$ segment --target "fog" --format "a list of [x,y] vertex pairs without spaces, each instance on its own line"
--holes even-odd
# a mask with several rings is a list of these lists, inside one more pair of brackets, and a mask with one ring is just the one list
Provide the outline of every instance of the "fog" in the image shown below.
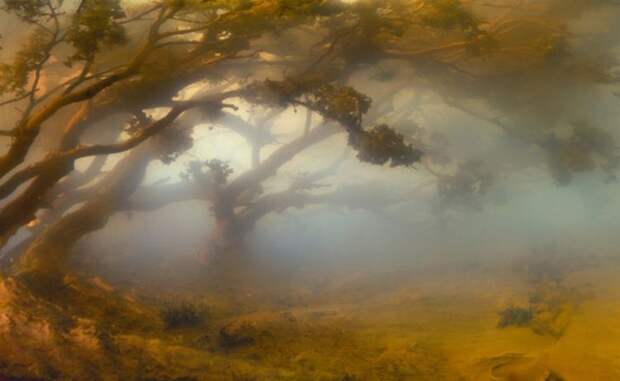
[[[405,122],[418,126],[428,135],[441,135],[441,152],[455,164],[475,159],[492,173],[493,181],[487,193],[474,196],[476,206],[457,205],[441,210],[435,178],[420,164],[410,168],[385,168],[359,162],[351,152],[343,151],[344,137],[339,135],[301,153],[264,185],[271,191],[280,189],[301,173],[321,169],[340,159],[337,170],[320,184],[329,190],[348,185],[363,192],[375,192],[378,198],[401,198],[384,209],[374,211],[344,206],[317,205],[270,215],[259,223],[245,246],[252,256],[261,255],[275,267],[291,261],[320,262],[329,267],[334,260],[339,266],[398,267],[405,263],[415,264],[419,258],[439,257],[452,259],[495,258],[529,253],[534,247],[553,244],[568,252],[613,255],[618,243],[618,185],[596,171],[579,172],[568,184],[557,185],[545,164],[545,152],[519,133],[512,134],[487,121],[446,102],[446,98],[467,97],[467,89],[436,89],[434,83],[411,80],[419,75],[408,64],[398,60],[387,60],[364,67],[356,72],[349,83],[377,102],[397,83],[412,83],[398,91],[383,109],[406,113]],[[472,94],[472,109],[493,116],[496,104],[508,130],[549,129],[566,130],[574,121],[585,121],[607,132],[617,140],[620,136],[617,126],[620,115],[614,84],[580,84],[570,78],[549,76],[545,69],[520,78],[526,83],[517,84],[511,79],[502,84],[489,83],[490,92],[502,97],[486,101]],[[201,253],[211,223],[208,206],[200,202],[183,202],[154,212],[117,214],[105,228],[87,237],[81,244],[91,250],[87,255],[106,257],[110,252],[139,258],[146,262]],[[250,147],[243,138],[216,122],[198,125],[194,132],[194,146],[170,165],[155,163],[150,165],[144,184],[177,181],[188,163],[193,160],[219,159],[228,162],[236,174],[251,169]],[[572,37],[567,41],[576,52],[592,61],[619,59],[617,6],[612,5],[581,13],[567,22],[566,27]],[[304,125],[304,110],[290,108],[269,123],[274,140],[261,154],[266,157],[281,144],[293,139]],[[9,57],[15,43],[24,37],[19,30],[20,22],[5,15],[0,32],[4,37],[3,59]],[[293,31],[293,35],[281,37],[285,47],[310,45],[312,37]],[[268,110],[239,101],[237,115],[247,120]],[[252,79],[275,78],[284,75],[279,68],[256,69]],[[479,14],[490,19],[503,12],[481,6]],[[378,120],[388,122],[395,116],[373,108],[368,114],[379,113]],[[44,135],[36,145],[43,151],[48,144]],[[116,155],[103,168],[109,170],[121,155]],[[12,111],[3,106],[4,120],[10,120]],[[279,54],[271,44],[267,55],[275,57]],[[195,85],[185,96],[204,90]],[[90,159],[78,161],[78,168],[85,168]],[[111,118],[107,123],[112,125],[119,121]],[[382,80],[380,75],[389,75],[389,80]],[[315,113],[315,123],[322,118]]]
[[[488,194],[480,195],[476,208],[458,207],[438,212],[438,198],[432,176],[420,165],[405,169],[388,169],[361,163],[350,153],[325,183],[328,188],[347,184],[402,199],[379,214],[345,207],[315,206],[274,215],[259,224],[248,244],[248,250],[270,255],[272,261],[285,262],[291,258],[309,260],[346,258],[353,262],[371,259],[386,266],[416,259],[421,256],[439,255],[456,258],[493,257],[524,252],[537,245],[553,243],[577,251],[612,253],[617,244],[618,188],[616,181],[604,181],[604,176],[588,171],[579,174],[567,184],[557,186],[544,164],[544,152],[516,134],[508,134],[495,125],[446,103],[444,98],[463,96],[443,89],[439,95],[433,85],[412,81],[384,107],[403,110],[409,115],[406,121],[421,127],[428,134],[441,134],[443,154],[455,163],[476,159],[493,172],[493,184]],[[549,128],[566,129],[574,121],[586,121],[620,139],[618,124],[620,113],[614,84],[579,84],[566,77],[546,77],[544,71],[522,78],[527,84],[517,86],[509,80],[505,85],[487,84],[505,99],[494,99],[481,109],[501,104],[508,129],[520,130]],[[103,254],[108,251],[144,251],[144,261],[201,251],[201,238],[210,225],[207,207],[201,203],[185,203],[154,212],[115,216],[110,225],[83,241]],[[189,160],[221,159],[228,162],[237,174],[251,168],[249,148],[243,138],[215,123],[196,127],[194,147],[171,165],[152,163],[145,183],[177,180]],[[619,59],[617,6],[611,5],[582,13],[567,22],[571,48],[591,61]],[[394,83],[410,81],[418,74],[402,61],[388,60],[362,68],[351,79],[349,83],[377,102]],[[266,187],[276,190],[297,174],[318,169],[339,158],[344,137],[337,136],[301,154],[285,166]],[[304,122],[304,111],[289,109],[270,122],[276,141],[264,149],[266,156],[280,144],[295,137]],[[8,57],[22,36],[19,21],[4,15],[0,32],[5,38],[2,58]],[[242,102],[236,115],[250,120],[253,112],[265,112]],[[257,70],[251,77],[258,79],[282,76],[281,70],[271,68],[266,71]],[[478,10],[483,17],[493,18],[502,13],[483,7]],[[310,38],[293,34],[282,39],[288,49],[291,39]],[[12,111],[3,107],[4,119],[10,120]],[[381,73],[391,76],[390,80],[381,81]],[[311,41],[297,42],[297,46],[309,45]],[[380,115],[379,119],[389,121],[390,115]],[[39,145],[47,145],[43,136]],[[113,167],[114,159],[105,168]]]
[[[572,325],[565,337],[548,327],[532,336],[490,336],[467,346],[479,345],[478,360],[516,351],[545,364],[547,378],[492,378],[506,380],[564,380],[549,377],[556,369],[571,380],[584,375],[569,365],[593,320],[581,320],[600,302],[617,319],[618,306],[610,302],[620,286],[609,274],[620,264],[620,185],[616,179],[620,138],[620,7],[612,2],[589,2],[597,6],[566,5],[566,14],[544,8],[557,0],[523,1],[517,15],[524,19],[546,17],[551,25],[561,24],[564,48],[572,54],[540,63],[525,51],[524,44],[546,44],[535,23],[503,33],[499,43],[506,55],[499,58],[452,59],[438,60],[383,58],[361,62],[334,81],[368,96],[373,101],[361,124],[367,128],[385,123],[403,135],[407,142],[423,153],[423,159],[410,166],[377,165],[360,160],[345,129],[307,146],[249,191],[233,209],[238,213],[271,195],[299,193],[308,199],[273,207],[240,237],[229,262],[221,264],[212,244],[218,228],[214,203],[195,197],[133,210],[131,206],[167,187],[191,182],[191,168],[195,163],[218,159],[233,171],[224,182],[233,183],[315,127],[336,122],[299,104],[275,108],[237,97],[225,102],[235,105],[213,119],[193,110],[184,114],[183,125],[191,128],[192,145],[171,160],[152,159],[140,184],[125,206],[110,214],[102,227],[82,236],[71,250],[71,265],[87,278],[94,278],[149,301],[216,300],[213,316],[226,316],[218,306],[232,304],[230,315],[260,311],[293,311],[301,322],[302,308],[338,304],[344,321],[365,322],[394,334],[407,318],[415,320],[430,342],[445,345],[450,364],[474,372],[464,354],[450,345],[465,339],[446,328],[468,332],[471,315],[490,326],[475,332],[501,331],[494,323],[505,308],[531,303],[527,296],[542,288],[538,273],[558,280],[553,286],[569,295]],[[213,78],[192,83],[176,94],[175,102],[245,86],[253,81],[284,80],[305,68],[325,31],[310,24],[253,39],[247,50],[255,52],[256,61],[225,64],[214,69]],[[106,115],[81,137],[84,144],[119,142],[131,135],[124,129],[128,118],[126,111]],[[70,112],[56,114],[33,144],[24,165],[35,163],[56,148]],[[1,61],[9,60],[24,37],[18,21],[5,14],[0,20]],[[473,0],[471,7],[481,19],[502,20],[511,16],[512,1],[497,1],[495,6],[484,6]],[[618,374],[610,349],[594,348],[588,370],[600,363],[600,379]],[[83,190],[107,177],[130,152],[109,155],[98,175],[83,185]],[[34,236],[29,226],[22,226],[2,250],[7,254]],[[0,105],[0,117],[5,126],[16,122],[20,110]],[[170,107],[153,107],[143,110],[153,121],[166,115]],[[48,78],[50,87],[76,69],[62,68]],[[467,309],[468,298],[486,298],[480,313]],[[596,296],[573,303],[572,298],[591,286]],[[75,163],[77,171],[86,171],[96,158],[82,158]],[[57,203],[36,212],[37,221],[46,221]],[[61,213],[64,218],[92,200],[87,198]],[[131,47],[109,49],[120,58],[131,53]],[[411,297],[412,309],[402,321],[400,313]],[[251,137],[238,131],[244,123],[254,128]],[[131,36],[143,36],[143,24],[129,30]],[[422,43],[407,48],[416,51],[428,48]],[[17,195],[3,199],[0,206],[7,206]],[[434,315],[454,318],[446,324]],[[67,46],[53,59],[60,62]],[[430,309],[428,320],[416,321]],[[607,319],[608,329],[618,331]],[[608,339],[611,347],[619,336]],[[322,379],[314,373],[306,379]]]
[[[246,244],[251,256],[264,255],[273,267],[286,266],[287,262],[319,262],[333,270],[334,263],[344,267],[354,266],[370,271],[378,267],[397,269],[405,263],[415,265],[420,259],[436,256],[461,261],[528,255],[536,247],[555,245],[565,254],[616,256],[620,238],[617,234],[620,222],[620,192],[616,181],[606,181],[605,175],[595,170],[577,174],[569,184],[557,185],[545,164],[545,152],[527,142],[510,136],[496,126],[445,104],[431,89],[407,90],[394,101],[394,108],[411,108],[411,120],[429,131],[441,133],[446,141],[446,155],[456,162],[475,159],[494,171],[492,188],[485,194],[476,197],[476,207],[458,205],[441,212],[434,178],[421,164],[410,168],[383,168],[359,162],[350,152],[334,174],[321,182],[329,189],[348,184],[361,191],[375,192],[378,199],[393,196],[402,199],[378,212],[341,206],[312,206],[299,210],[288,210],[262,219]],[[194,255],[204,249],[204,235],[210,228],[208,207],[200,203],[180,203],[159,211],[118,216],[104,229],[85,241],[105,258],[106,252],[127,253],[139,252],[141,260],[148,261],[156,258]],[[540,84],[544,89],[540,101],[552,103],[527,114],[516,109],[506,119],[518,129],[524,124],[565,128],[573,121],[588,120],[618,139],[620,134],[617,127],[620,114],[617,98],[608,86],[574,89],[575,93],[565,93],[562,85]],[[238,174],[250,168],[249,146],[236,133],[216,128],[203,134],[197,131],[196,145],[174,165],[153,165],[146,181],[171,180],[182,170],[183,160],[215,158],[228,161]],[[285,166],[265,187],[271,191],[280,189],[298,174],[328,166],[342,156],[344,137],[338,136],[306,151]],[[304,112],[289,110],[273,121],[273,129],[282,143],[294,138],[304,123]],[[374,67],[353,80],[370,98],[381,97],[383,84],[370,80]],[[407,78],[407,68],[391,62],[390,68]],[[264,156],[277,147],[277,143],[266,148]],[[535,108],[539,106],[535,94],[530,101]],[[237,113],[247,119],[249,111],[242,110]]]

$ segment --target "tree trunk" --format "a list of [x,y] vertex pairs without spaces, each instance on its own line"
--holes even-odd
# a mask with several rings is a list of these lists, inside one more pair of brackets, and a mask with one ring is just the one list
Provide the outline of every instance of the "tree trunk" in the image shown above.
[[149,143],[130,151],[129,155],[119,161],[112,172],[100,181],[97,192],[92,199],[75,211],[64,216],[58,221],[47,227],[34,241],[18,261],[14,269],[14,274],[34,290],[46,293],[52,292],[57,289],[63,287],[63,278],[66,274],[71,251],[76,242],[86,235],[100,229],[105,226],[109,218],[122,207],[142,181],[147,167],[151,159],[151,148]]
[[205,258],[205,262],[209,264],[216,262],[221,262],[227,258],[240,255],[243,249],[244,238],[246,234],[246,230],[242,225],[234,210],[234,202],[226,193],[221,193],[216,196],[216,200],[214,200],[213,209],[215,219],[214,224],[208,238]]

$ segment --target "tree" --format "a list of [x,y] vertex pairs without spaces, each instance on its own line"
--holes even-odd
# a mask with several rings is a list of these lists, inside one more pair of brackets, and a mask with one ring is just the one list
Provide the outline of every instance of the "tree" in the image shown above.
[[[58,283],[72,245],[85,235],[104,227],[110,216],[121,211],[155,209],[178,200],[189,199],[209,201],[216,222],[208,244],[211,256],[234,250],[264,214],[317,203],[347,204],[341,188],[325,192],[317,184],[330,170],[302,176],[285,191],[266,193],[261,185],[301,151],[338,133],[346,134],[348,143],[360,161],[379,166],[412,166],[420,162],[437,179],[439,194],[447,205],[488,191],[493,175],[470,163],[460,163],[441,156],[429,126],[420,127],[410,118],[412,109],[390,110],[398,93],[432,91],[446,104],[475,116],[482,123],[491,123],[507,135],[546,152],[552,173],[559,183],[566,183],[575,172],[600,168],[611,178],[618,165],[618,155],[608,135],[585,122],[576,125],[570,138],[556,136],[554,120],[539,126],[527,126],[516,118],[525,113],[542,115],[539,101],[550,94],[544,88],[533,94],[530,85],[546,75],[549,90],[569,83],[574,91],[599,83],[614,84],[613,61],[593,61],[569,45],[570,35],[564,25],[585,10],[611,6],[601,2],[582,2],[568,6],[562,1],[546,1],[532,18],[529,10],[473,1],[363,0],[351,3],[326,0],[232,0],[222,1],[168,0],[125,7],[119,0],[64,2],[59,0],[3,1],[5,14],[25,24],[31,33],[14,52],[13,59],[0,67],[1,105],[19,107],[1,133],[10,142],[0,158],[0,194],[3,200],[0,216],[0,244],[5,247],[20,229],[30,229],[30,234],[6,255],[17,259],[13,271],[22,279]],[[238,175],[221,159],[191,162],[181,183],[141,186],[147,167],[155,160],[172,163],[192,147],[192,130],[203,121],[225,126],[245,137],[250,144],[252,168]],[[263,158],[260,150],[270,141],[269,121],[289,108],[306,109],[309,117],[299,136]],[[371,112],[372,99],[357,89],[356,74],[385,65],[376,75],[377,81],[396,84]],[[266,110],[264,117],[254,125],[236,115],[241,100]],[[102,123],[113,114],[125,119],[125,125],[103,129]],[[387,63],[395,61],[414,73],[406,79]],[[57,142],[38,153],[35,142],[46,137]],[[89,169],[76,171],[76,161],[94,157]],[[374,195],[349,207],[382,203]],[[100,174],[105,162],[115,162],[110,173]],[[567,103],[567,99],[551,99],[543,107]],[[102,140],[86,144],[85,139],[94,132]],[[310,114],[321,118],[317,126],[312,126]],[[109,158],[118,153],[127,153],[123,159]],[[305,43],[287,44],[292,38]],[[491,171],[505,173],[506,166]]]

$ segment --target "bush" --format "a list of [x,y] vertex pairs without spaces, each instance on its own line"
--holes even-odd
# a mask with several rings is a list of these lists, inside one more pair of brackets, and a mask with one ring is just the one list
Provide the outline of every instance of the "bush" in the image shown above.
[[183,303],[175,305],[167,305],[161,312],[161,316],[166,328],[170,329],[195,326],[203,322],[203,317],[199,308],[192,304],[188,303]]
[[532,310],[520,307],[515,307],[511,306],[500,312],[500,320],[498,324],[498,328],[503,328],[511,326],[520,326],[518,327],[526,326],[530,324],[533,318]]

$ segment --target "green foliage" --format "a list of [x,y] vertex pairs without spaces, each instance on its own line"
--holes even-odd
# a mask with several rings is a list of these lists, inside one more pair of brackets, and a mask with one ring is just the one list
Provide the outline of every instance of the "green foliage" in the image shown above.
[[[222,54],[234,54],[249,49],[251,39],[258,37],[268,30],[273,30],[277,24],[274,20],[273,13],[276,9],[269,7],[269,2],[264,3],[248,1],[229,1],[224,2],[214,9],[221,12],[227,12],[228,17],[222,17],[219,21],[212,23],[203,36],[204,43],[213,47],[212,50]],[[257,3],[260,7],[256,7]]]
[[167,329],[172,329],[196,326],[203,322],[203,317],[199,308],[192,304],[185,303],[174,305],[168,305],[163,308],[161,312],[161,317]]
[[400,166],[409,166],[420,161],[423,152],[404,142],[404,137],[390,128],[386,125],[379,125],[368,131],[363,131],[351,134],[349,139],[350,145],[357,150],[357,157],[362,161],[378,165],[383,165],[389,161],[391,167]]
[[34,71],[48,59],[48,55],[49,47],[52,42],[50,34],[43,31],[38,27],[30,36],[23,46],[17,52],[11,64],[0,64],[0,94],[10,93],[19,95],[24,93],[32,72]]
[[311,107],[325,117],[338,121],[348,128],[352,129],[360,127],[362,116],[369,110],[371,103],[371,99],[365,95],[357,91],[351,87],[337,87],[333,85],[327,84],[320,87],[311,93]]
[[570,324],[571,316],[578,305],[587,296],[581,291],[572,287],[566,287],[560,282],[547,282],[539,284],[529,297],[529,311],[531,311],[532,317],[528,325],[535,334],[557,338],[562,337]]
[[358,153],[358,158],[362,161],[378,165],[383,165],[390,161],[390,166],[409,166],[421,160],[422,152],[404,141],[404,137],[386,125],[379,125],[367,131],[362,129],[362,117],[369,109],[371,105],[370,98],[351,87],[339,87],[328,84],[322,86],[311,92],[310,107],[328,119],[336,120],[344,126],[349,134],[349,143]]
[[483,55],[496,50],[498,46],[498,42],[493,35],[481,29],[480,26],[481,21],[473,13],[469,11],[461,4],[460,0],[438,0],[429,3],[422,8],[420,17],[425,24],[433,28],[448,30],[453,30],[457,29],[464,32],[467,44],[466,48],[468,52],[474,55]]
[[126,35],[124,27],[116,21],[126,16],[125,15],[119,0],[86,0],[80,11],[76,13],[73,17],[72,23],[67,30],[67,41],[75,48],[75,52],[70,58],[68,63],[78,60],[88,60],[104,46],[120,45],[126,42]]
[[[554,244],[535,248],[529,257],[517,263],[514,269],[533,287],[530,291],[526,305],[517,309],[510,308],[501,313],[500,327],[512,325],[521,326],[528,326],[535,334],[557,338],[561,338],[571,323],[572,317],[578,306],[591,296],[591,288],[586,285],[566,285],[567,272],[580,271],[584,268],[584,261],[559,252]],[[528,315],[523,311],[529,311]]]
[[8,12],[13,13],[23,21],[29,22],[33,22],[45,16],[45,12],[47,8],[48,0],[4,0],[2,8]]
[[196,180],[207,180],[210,182],[220,185],[226,184],[230,175],[234,174],[234,171],[227,161],[223,161],[218,159],[210,159],[212,160],[200,161],[192,161],[188,163],[188,167],[182,176],[187,182],[191,179]]
[[[191,20],[195,27],[202,23],[210,25],[203,31],[202,42],[209,47],[209,51],[215,53],[229,55],[249,49],[251,40],[260,36],[267,31],[277,32],[279,27],[292,21],[286,18],[276,17],[280,12],[280,5],[278,0],[211,0],[207,1],[201,0],[167,0],[166,6],[175,10],[175,15],[185,20]],[[222,16],[213,20],[214,15]]]
[[533,318],[533,314],[531,310],[526,308],[520,307],[516,307],[512,306],[507,308],[500,312],[500,319],[498,323],[498,328],[504,328],[512,326],[522,327],[530,324]]
[[132,116],[127,122],[123,129],[124,132],[130,135],[134,135],[140,132],[144,127],[146,122],[151,122],[153,121],[149,118],[147,116],[145,120],[141,120],[136,117],[137,116]]
[[366,132],[362,127],[362,117],[370,109],[372,99],[349,86],[337,86],[330,84],[324,84],[316,87],[317,79],[308,79],[304,81],[269,81],[258,84],[255,91],[254,102],[284,106],[295,101],[297,97],[306,94],[309,98],[307,102],[300,102],[312,110],[320,114],[326,119],[336,121],[344,127],[349,135],[349,143],[358,153],[358,158],[363,161],[378,165],[383,165],[389,161],[391,166],[407,166],[419,161],[422,155],[421,151],[404,142],[404,137],[390,128],[386,125],[377,126]]
[[209,169],[216,183],[221,184],[226,183],[229,176],[233,173],[233,169],[230,167],[229,163],[221,160],[215,159],[205,161],[205,166]]
[[297,98],[308,92],[320,82],[315,78],[300,78],[292,79],[288,78],[281,81],[273,81],[268,79],[263,81],[256,82],[248,87],[248,94],[245,98],[251,102],[258,105],[284,107],[290,105]]

